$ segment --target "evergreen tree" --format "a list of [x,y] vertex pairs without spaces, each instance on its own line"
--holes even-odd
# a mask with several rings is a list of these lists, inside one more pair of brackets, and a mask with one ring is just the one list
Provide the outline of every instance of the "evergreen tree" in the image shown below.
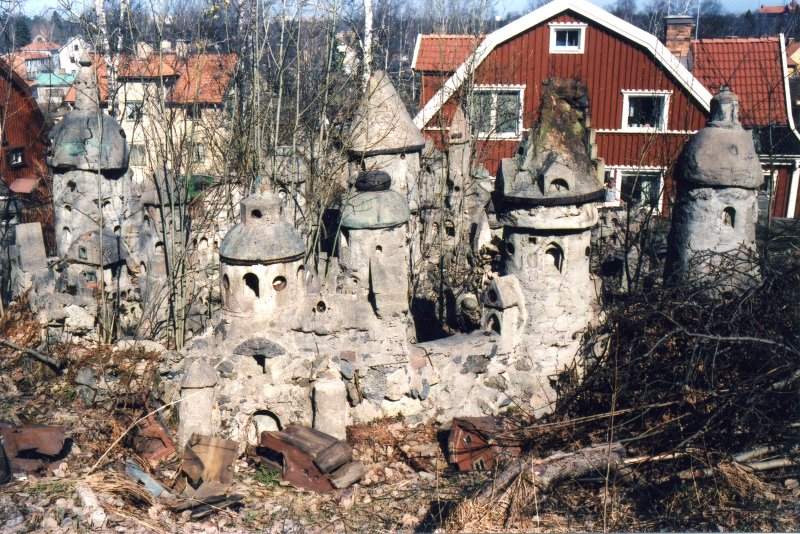
[[27,17],[16,17],[14,24],[14,43],[17,48],[27,45],[32,41],[31,29]]

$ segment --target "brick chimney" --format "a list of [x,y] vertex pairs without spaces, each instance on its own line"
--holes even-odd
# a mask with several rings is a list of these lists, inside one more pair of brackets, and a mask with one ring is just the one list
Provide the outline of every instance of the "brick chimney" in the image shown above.
[[695,23],[693,17],[686,15],[673,15],[665,17],[665,45],[677,58],[686,58],[688,55],[690,42],[693,37],[693,31],[695,27]]

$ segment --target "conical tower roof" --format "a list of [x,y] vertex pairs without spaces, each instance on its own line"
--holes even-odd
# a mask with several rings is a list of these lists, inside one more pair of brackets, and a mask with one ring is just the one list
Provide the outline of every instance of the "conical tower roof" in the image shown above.
[[347,149],[353,154],[360,156],[367,156],[387,154],[397,154],[421,151],[425,145],[425,140],[420,130],[416,127],[403,102],[386,73],[382,71],[375,71],[369,81],[367,93],[363,102],[356,111],[347,140]]
[[502,160],[498,186],[503,202],[548,206],[578,204],[599,200],[605,194],[598,176],[602,162],[592,159],[587,143],[588,125],[588,103],[585,86],[572,80],[550,79],[544,88],[539,121],[530,131],[523,147],[523,155]]

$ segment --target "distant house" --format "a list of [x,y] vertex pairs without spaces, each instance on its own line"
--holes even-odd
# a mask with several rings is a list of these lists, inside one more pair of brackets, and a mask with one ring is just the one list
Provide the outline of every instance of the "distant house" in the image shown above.
[[[112,58],[116,65],[116,108],[109,111],[118,119],[124,130],[130,147],[130,165],[137,172],[146,172],[150,174],[167,162],[168,167],[193,175],[218,175],[225,172],[220,146],[224,146],[227,139],[228,125],[226,106],[234,70],[238,57],[233,54],[185,54],[155,52],[145,57],[126,55]],[[97,65],[101,102],[108,107],[108,67],[100,56]],[[71,87],[65,99],[65,103],[75,103],[75,89]]]
[[75,74],[68,74],[62,73],[58,74],[45,72],[47,73],[40,73],[33,81],[31,85],[31,90],[34,97],[42,109],[46,111],[53,111],[62,105],[67,93],[75,80]]
[[91,50],[82,36],[74,36],[67,40],[65,44],[61,46],[58,52],[58,68],[66,74],[73,74],[77,73],[78,67],[78,61],[82,54]]
[[585,0],[562,0],[544,6],[485,36],[418,36],[412,67],[421,75],[420,110],[414,121],[439,147],[448,144],[447,132],[455,106],[461,106],[471,123],[476,160],[496,177],[501,159],[510,157],[536,120],[543,84],[551,77],[577,79],[586,85],[597,153],[606,163],[606,179],[621,193],[622,201],[669,211],[672,168],[687,139],[706,125],[711,96],[727,84],[740,96],[744,125],[755,129],[766,177],[773,177],[764,183],[775,191],[774,214],[792,216],[796,213],[800,139],[789,111],[788,85],[784,75],[786,67],[782,38],[693,41],[690,17],[670,17],[667,21],[667,44]]
[[798,4],[798,0],[791,0],[790,4],[780,5],[761,5],[758,10],[758,14],[763,15],[785,15],[800,12],[800,5]]

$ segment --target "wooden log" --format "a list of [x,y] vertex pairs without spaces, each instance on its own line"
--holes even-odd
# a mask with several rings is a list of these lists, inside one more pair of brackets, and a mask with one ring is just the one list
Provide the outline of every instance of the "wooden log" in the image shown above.
[[313,463],[319,468],[322,473],[330,473],[334,471],[352,460],[353,451],[351,446],[345,442],[341,441],[336,442],[318,454]]
[[580,477],[590,473],[595,473],[605,477],[608,470],[615,470],[624,466],[623,457],[625,453],[624,447],[618,443],[612,443],[589,447],[570,453],[559,452],[543,459],[518,459],[513,461],[492,480],[486,483],[476,496],[480,499],[487,499],[503,492],[520,476],[525,476],[527,480],[544,492],[548,491],[555,483],[565,479]]
[[366,469],[362,462],[358,461],[353,461],[341,467],[329,475],[330,481],[334,488],[339,489],[347,488],[360,480],[366,473]]

